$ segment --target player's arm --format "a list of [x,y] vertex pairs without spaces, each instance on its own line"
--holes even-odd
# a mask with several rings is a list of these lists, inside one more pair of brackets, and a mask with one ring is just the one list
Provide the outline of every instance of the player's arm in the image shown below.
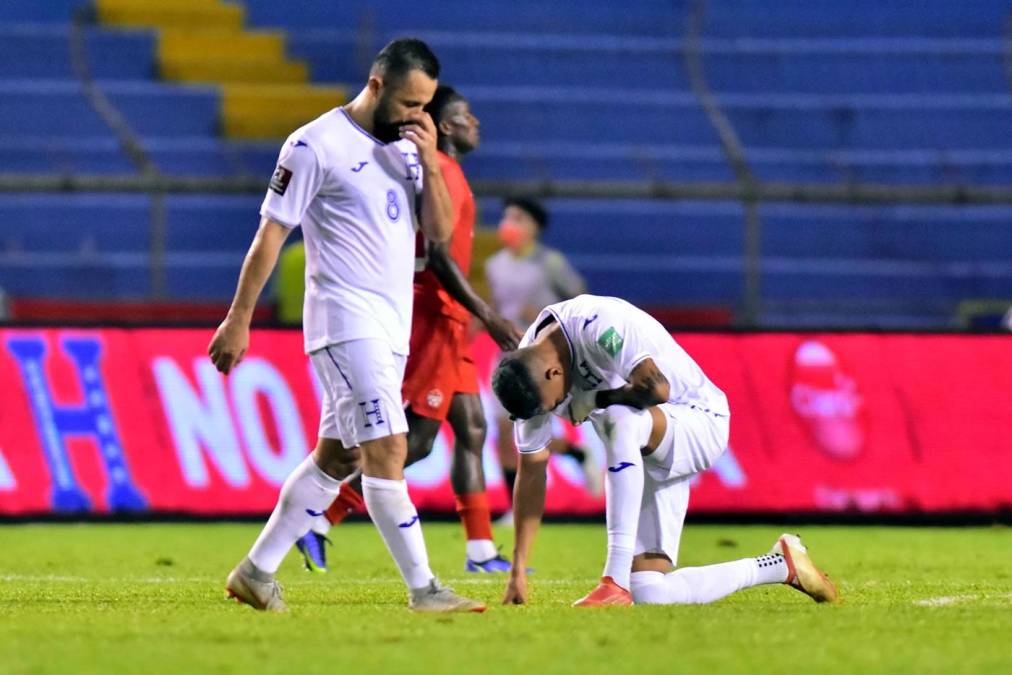
[[235,295],[227,315],[216,331],[208,347],[208,353],[217,369],[226,374],[241,361],[249,345],[249,328],[257,301],[277,261],[281,247],[292,229],[263,216],[257,232],[242,265]]
[[409,116],[409,123],[402,127],[401,136],[415,143],[422,168],[422,188],[420,222],[421,229],[426,238],[433,242],[447,242],[452,235],[454,224],[452,201],[438,161],[437,148],[437,131],[429,113],[422,112]]
[[594,402],[597,408],[606,408],[612,405],[624,405],[639,409],[643,409],[669,401],[670,383],[652,359],[648,357],[639,362],[633,370],[626,385],[617,389],[597,391]]
[[473,289],[454,260],[450,257],[448,243],[429,243],[429,267],[452,298],[456,300],[485,325],[490,335],[500,348],[505,351],[515,350],[522,336],[519,329],[492,309]]
[[543,516],[545,499],[547,467],[550,457],[550,451],[546,448],[536,452],[520,454],[513,501],[515,540],[512,567],[502,604],[524,604],[528,601],[527,578],[527,563]]

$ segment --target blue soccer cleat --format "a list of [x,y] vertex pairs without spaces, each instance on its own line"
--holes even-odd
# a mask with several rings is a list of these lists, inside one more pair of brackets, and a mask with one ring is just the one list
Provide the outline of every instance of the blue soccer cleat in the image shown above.
[[466,559],[465,568],[465,572],[476,573],[508,573],[511,569],[511,562],[498,553],[496,556],[485,561],[477,562],[470,559]]
[[310,531],[296,542],[296,546],[300,553],[302,554],[307,571],[315,573],[327,573],[326,553],[324,544],[332,545],[332,543],[326,536]]

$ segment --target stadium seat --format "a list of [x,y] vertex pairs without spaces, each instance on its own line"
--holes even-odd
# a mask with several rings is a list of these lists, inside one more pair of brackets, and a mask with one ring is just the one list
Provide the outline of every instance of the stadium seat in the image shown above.
[[[735,177],[686,75],[684,30],[692,2],[652,0],[626,5],[589,0],[576,12],[561,3],[494,3],[349,0],[339,3],[309,1],[99,0],[84,36],[91,73],[99,87],[129,123],[159,170],[169,175],[270,177],[283,136],[359,88],[375,52],[387,39],[410,32],[426,39],[443,60],[443,78],[467,95],[482,123],[483,145],[463,166],[473,180],[732,181]],[[1002,31],[1008,7],[999,0],[964,3],[924,0],[917,12],[873,0],[786,2],[732,0],[707,5],[700,45],[704,74],[742,141],[748,165],[759,179],[774,182],[996,185],[1012,184],[1012,123]],[[768,204],[762,206],[765,318],[798,323],[834,318],[823,305],[857,308],[837,313],[838,321],[941,321],[962,297],[1012,296],[1002,252],[1012,250],[1012,211],[1007,207],[902,208]],[[569,200],[550,200],[553,221],[546,240],[570,254],[595,290],[643,301],[738,306],[742,295],[743,209],[734,203]],[[70,61],[71,19],[79,0],[10,0],[0,20],[0,116],[0,163],[4,172],[38,174],[125,174],[138,170],[85,96]],[[15,294],[24,288],[22,250],[45,269],[67,270],[29,288],[43,295],[137,296],[147,291],[150,213],[146,196],[0,195],[0,215],[13,225],[0,236],[0,285]],[[169,225],[165,264],[171,297],[227,298],[256,220],[261,195],[171,195],[166,200]],[[497,222],[499,203],[481,199],[484,222]],[[106,265],[111,283],[98,283]]]

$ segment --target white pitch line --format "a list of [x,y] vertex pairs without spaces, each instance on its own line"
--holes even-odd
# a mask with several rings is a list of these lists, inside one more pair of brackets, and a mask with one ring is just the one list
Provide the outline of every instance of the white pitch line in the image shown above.
[[944,606],[969,602],[978,599],[978,595],[956,595],[954,596],[945,596],[930,598],[914,601],[913,604],[917,606],[934,607]]
[[[0,581],[7,582],[80,583],[109,583],[162,584],[185,583],[220,584],[224,582],[216,578],[196,577],[93,577],[60,575],[25,575],[9,574],[0,576]],[[336,585],[400,585],[402,581],[395,579],[368,579],[354,578],[344,579],[334,575],[317,580],[306,579],[298,580],[290,580],[280,579],[283,586],[297,587],[313,585],[329,579],[336,579]],[[496,585],[505,584],[507,576],[493,578],[444,578],[448,583],[463,585]],[[555,579],[531,579],[531,585],[562,585],[579,583],[575,580]]]

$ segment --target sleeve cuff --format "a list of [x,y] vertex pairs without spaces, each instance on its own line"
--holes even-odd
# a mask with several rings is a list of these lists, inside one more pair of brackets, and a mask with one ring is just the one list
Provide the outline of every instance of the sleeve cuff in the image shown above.
[[296,229],[300,225],[297,223],[292,223],[268,209],[261,209],[260,214],[262,217],[267,218],[289,229]]

